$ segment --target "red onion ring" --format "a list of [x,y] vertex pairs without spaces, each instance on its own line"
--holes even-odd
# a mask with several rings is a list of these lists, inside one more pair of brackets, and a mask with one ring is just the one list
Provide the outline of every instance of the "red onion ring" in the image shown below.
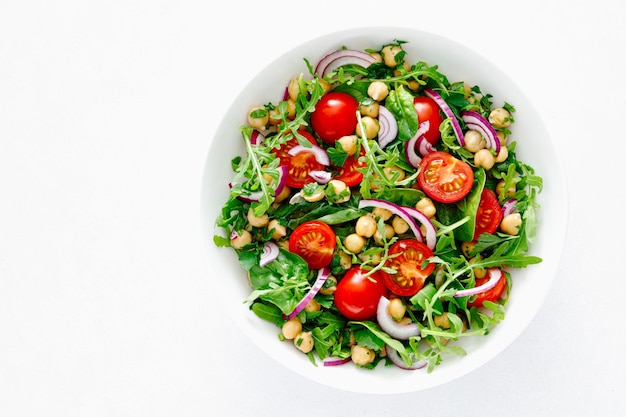
[[344,65],[352,64],[367,68],[377,60],[374,57],[367,53],[359,50],[342,49],[330,53],[324,56],[316,65],[315,72],[318,76],[322,78],[332,71]]
[[378,117],[380,129],[379,129],[377,141],[381,149],[383,149],[392,141],[397,137],[398,131],[398,127],[397,122],[394,116],[387,108],[380,104],[379,109],[379,115]]
[[314,297],[317,293],[322,287],[324,283],[330,274],[330,269],[327,267],[319,269],[317,278],[313,285],[303,299],[297,304],[295,308],[287,317],[288,321],[289,320],[297,316],[306,306]]
[[326,184],[330,181],[332,177],[331,173],[327,171],[317,170],[313,170],[309,172],[309,176],[311,176],[317,183],[322,184]]
[[458,120],[456,116],[452,110],[441,96],[432,89],[427,89],[423,92],[435,101],[443,112],[451,121],[453,130],[458,142],[461,146],[465,145],[464,139],[464,135]]
[[390,314],[389,311],[390,300],[383,296],[379,300],[376,315],[377,321],[382,330],[395,339],[402,340],[408,340],[410,337],[419,336],[420,332],[418,325],[415,323],[405,325],[397,323]]
[[[278,183],[275,188],[274,197],[278,196],[283,190],[286,184],[286,179],[288,171],[288,167],[286,165],[277,167],[279,171]],[[237,198],[247,203],[256,202],[262,197],[263,193],[260,189],[259,191],[250,192],[245,195],[239,195]],[[228,186],[232,187],[232,183]]]
[[423,135],[418,138],[417,143],[417,147],[418,151],[422,156],[426,156],[428,154],[436,151],[436,150],[431,143],[426,140],[425,135],[424,137]]
[[420,136],[416,135],[408,140],[405,145],[405,155],[408,163],[414,168],[418,169],[420,165],[422,158],[416,151],[417,147],[417,142]]
[[515,203],[516,205],[517,201],[516,199],[511,199],[507,201],[502,205],[502,216],[503,218],[510,214],[514,213],[519,211],[515,208]]
[[471,111],[464,111],[460,114],[462,119],[468,128],[478,131],[485,139],[487,142],[487,147],[493,149],[498,154],[500,150],[500,141],[495,130],[489,121],[477,112]]
[[404,208],[399,206],[395,204],[384,200],[376,199],[363,199],[359,201],[358,208],[371,207],[386,209],[406,221],[418,241],[423,242],[423,237],[421,231],[415,221],[407,212]]
[[308,152],[312,153],[315,157],[316,161],[321,164],[326,166],[330,165],[330,160],[328,155],[324,149],[317,145],[311,144],[311,147],[307,147],[302,145],[297,145],[291,148],[288,152],[289,155],[294,156],[300,153],[304,152]]
[[489,280],[482,285],[473,288],[462,290],[456,291],[455,297],[472,296],[489,290],[493,288],[503,276],[503,274],[501,270],[497,268],[489,268],[486,270],[488,277],[489,275]]
[[435,227],[428,217],[422,212],[414,208],[410,207],[403,207],[406,212],[412,217],[418,221],[426,230],[425,243],[431,250],[435,249],[437,239],[436,236],[436,231]]
[[280,251],[279,246],[275,243],[270,241],[264,242],[262,253],[261,253],[259,266],[263,267],[276,259]]
[[350,357],[346,358],[328,358],[323,361],[323,366],[337,366],[345,364],[351,361]]
[[251,144],[254,145],[259,145],[265,140],[265,136],[259,131],[255,129],[252,133],[250,139]]
[[407,366],[403,359],[402,359],[397,351],[389,345],[387,343],[386,348],[387,356],[391,361],[393,363],[398,367],[402,369],[409,370],[414,370],[421,369],[427,366],[428,362],[425,360],[419,360],[415,362],[410,366]]

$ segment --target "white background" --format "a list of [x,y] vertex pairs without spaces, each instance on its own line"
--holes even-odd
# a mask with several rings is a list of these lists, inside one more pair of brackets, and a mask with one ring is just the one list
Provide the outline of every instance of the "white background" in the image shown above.
[[[246,3],[227,1],[218,8],[205,1],[1,1],[0,5],[0,416],[236,416],[349,415],[578,416],[619,414],[626,406],[625,326],[623,224],[626,87],[623,67],[626,44],[622,7],[618,0],[494,2],[480,1],[315,2],[273,1]],[[257,350],[220,311],[220,277],[212,275],[200,232],[200,179],[212,136],[226,108],[252,76],[274,58],[308,39],[341,29],[379,24],[412,27],[438,33],[477,50],[510,75],[534,102],[553,136],[569,184],[569,230],[562,265],[545,304],[527,330],[497,358],[461,379],[429,390],[392,396],[354,394],[335,390],[301,378]]]

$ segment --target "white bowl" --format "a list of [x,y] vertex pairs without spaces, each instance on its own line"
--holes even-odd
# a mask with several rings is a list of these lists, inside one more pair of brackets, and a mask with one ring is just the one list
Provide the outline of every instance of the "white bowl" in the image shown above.
[[[495,357],[517,338],[533,319],[546,298],[558,268],[566,235],[567,211],[565,180],[547,130],[532,104],[509,77],[482,56],[458,43],[437,35],[413,29],[394,27],[365,27],[328,34],[305,43],[279,57],[253,78],[232,103],[217,130],[206,160],[202,185],[202,212],[206,249],[211,262],[212,276],[206,279],[219,279],[220,292],[227,312],[254,344],[283,366],[306,378],[328,386],[352,392],[386,394],[410,392],[434,387],[466,375]],[[424,371],[408,371],[380,365],[374,370],[359,369],[351,364],[333,367],[313,366],[307,357],[295,349],[291,343],[282,343],[277,339],[278,328],[254,315],[243,302],[251,290],[233,250],[214,246],[215,221],[229,193],[228,184],[232,177],[231,158],[244,152],[239,127],[246,122],[245,115],[250,105],[279,101],[290,78],[301,73],[308,74],[303,58],[307,58],[313,64],[325,54],[345,46],[355,49],[380,47],[397,39],[407,41],[403,46],[411,61],[421,60],[438,67],[452,81],[464,80],[493,95],[494,105],[501,105],[505,101],[514,105],[516,109],[512,138],[518,142],[517,153],[519,159],[531,165],[544,180],[544,188],[538,200],[541,205],[538,216],[540,222],[537,241],[531,246],[531,254],[543,258],[543,263],[512,271],[514,291],[508,304],[505,319],[486,336],[463,339],[462,346],[467,352],[466,356],[448,356],[431,374]]]

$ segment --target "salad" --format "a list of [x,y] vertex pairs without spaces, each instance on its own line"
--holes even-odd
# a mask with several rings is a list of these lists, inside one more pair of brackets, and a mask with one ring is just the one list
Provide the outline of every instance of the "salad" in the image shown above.
[[344,47],[325,56],[314,65],[304,57],[308,72],[297,75],[276,88],[283,97],[277,102],[252,105],[240,130],[246,153],[232,158],[233,175],[229,194],[215,223],[225,233],[213,236],[216,245],[234,250],[248,278],[251,292],[246,300],[252,313],[277,326],[277,343],[292,343],[316,365],[333,366],[349,363],[372,370],[379,365],[431,371],[447,356],[467,354],[459,341],[467,337],[485,337],[504,317],[508,299],[515,296],[514,270],[541,262],[541,258],[528,254],[537,232],[537,197],[542,188],[542,178],[516,156],[517,142],[512,139],[515,109],[512,104],[495,105],[493,96],[464,80],[452,81],[435,66],[409,57],[403,47],[407,42],[397,40],[365,51]]

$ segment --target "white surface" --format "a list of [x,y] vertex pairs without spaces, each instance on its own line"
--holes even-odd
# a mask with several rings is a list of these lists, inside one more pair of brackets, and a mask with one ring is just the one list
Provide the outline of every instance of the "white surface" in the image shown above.
[[[625,408],[626,370],[622,295],[626,287],[621,266],[624,228],[621,212],[624,143],[620,120],[626,107],[622,57],[626,40],[619,1],[528,1],[515,7],[503,2],[397,2],[405,6],[387,10],[377,2],[298,5],[280,1],[241,5],[226,1],[219,11],[204,1],[129,1],[87,2],[4,1],[0,6],[0,416],[189,416],[292,415],[301,407],[323,407],[329,415],[393,415],[413,411],[422,414],[553,416],[611,415]],[[360,395],[326,388],[288,371],[254,348],[220,311],[218,286],[203,248],[199,208],[202,167],[217,125],[228,105],[253,74],[279,54],[313,37],[335,30],[374,24],[411,25],[443,35],[474,48],[508,73],[537,105],[562,156],[570,190],[569,233],[561,268],[547,301],[529,328],[493,361],[457,381],[427,391],[394,396]]]

